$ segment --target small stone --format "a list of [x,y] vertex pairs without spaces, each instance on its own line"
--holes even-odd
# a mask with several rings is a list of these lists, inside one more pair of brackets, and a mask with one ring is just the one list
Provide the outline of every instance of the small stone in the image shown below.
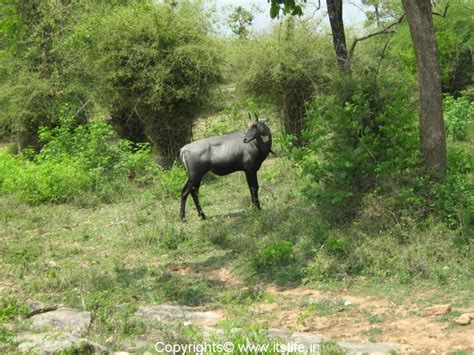
[[348,306],[352,305],[352,302],[348,300],[347,300],[345,301],[344,302],[344,306]]
[[185,322],[191,324],[204,326],[207,325],[214,325],[223,317],[219,314],[211,311],[207,311],[200,308],[183,306],[165,305],[156,305],[154,306],[141,306],[136,313],[137,316],[151,319],[161,322],[174,322],[178,321],[183,323]]
[[470,323],[471,319],[469,315],[470,314],[462,314],[462,315],[458,317],[455,321],[457,324],[462,325],[468,325]]
[[47,266],[49,268],[55,268],[57,267],[57,263],[53,260],[49,260],[51,261],[48,261]]
[[90,312],[76,310],[71,308],[64,307],[50,312],[35,315],[31,318],[33,323],[32,324],[35,329],[51,328],[67,332],[73,332],[74,335],[81,335],[86,333],[91,321],[91,316]]
[[21,335],[15,339],[15,342],[19,344],[18,347],[19,352],[25,353],[52,354],[59,354],[68,351],[74,351],[74,353],[95,353],[108,354],[110,350],[96,343],[90,341],[86,339],[77,337],[71,334],[63,333],[51,333],[30,334],[25,334]]
[[337,343],[341,349],[351,354],[388,354],[394,352],[398,352],[402,346],[397,343],[387,342],[373,343],[351,342],[341,341]]
[[34,315],[51,311],[58,309],[54,306],[53,305],[32,300],[28,300],[25,302],[27,307],[29,310],[28,317],[34,316]]
[[438,305],[426,308],[425,310],[426,314],[431,315],[435,315],[435,316],[439,315],[443,315],[448,313],[452,309],[452,305],[450,304],[447,304],[443,305]]
[[272,339],[280,339],[284,341],[285,341],[290,337],[291,333],[285,330],[273,328],[269,328],[271,329],[268,329],[268,337]]
[[323,338],[320,336],[314,334],[301,332],[294,332],[289,339],[289,341],[298,344],[303,344],[306,348],[307,350],[312,348],[315,349],[323,342]]

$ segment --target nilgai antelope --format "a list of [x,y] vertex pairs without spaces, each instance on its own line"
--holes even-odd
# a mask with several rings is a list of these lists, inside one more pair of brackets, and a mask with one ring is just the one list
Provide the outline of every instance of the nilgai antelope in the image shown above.
[[221,136],[215,136],[192,142],[181,148],[180,157],[186,169],[188,178],[181,192],[181,199],[180,218],[185,222],[185,211],[187,196],[191,194],[199,215],[202,219],[206,218],[199,202],[198,192],[203,176],[210,171],[220,176],[226,175],[238,171],[244,171],[250,191],[252,203],[255,208],[260,209],[258,194],[259,187],[257,177],[257,172],[268,155],[272,150],[272,138],[270,130],[264,120],[259,120],[255,113],[255,121],[252,120],[249,113],[249,127],[247,133],[234,132]]

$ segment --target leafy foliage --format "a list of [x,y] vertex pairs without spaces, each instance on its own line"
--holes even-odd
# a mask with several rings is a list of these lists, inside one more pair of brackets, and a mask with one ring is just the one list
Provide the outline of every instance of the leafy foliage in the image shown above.
[[27,3],[9,0],[2,4],[2,30],[5,36],[0,59],[0,70],[4,74],[0,82],[0,100],[6,108],[0,114],[0,134],[14,136],[20,150],[32,145],[37,152],[42,145],[37,136],[39,126],[51,128],[57,126],[61,107],[66,103],[76,112],[74,121],[81,123],[107,113],[113,117],[114,128],[123,136],[138,142],[150,142],[160,153],[164,165],[170,166],[177,155],[177,149],[190,139],[192,124],[206,101],[211,86],[220,80],[220,58],[217,43],[208,35],[209,25],[205,15],[197,3],[184,1],[177,6],[170,4],[155,4],[145,0],[102,2],[89,1],[31,2]]
[[0,194],[18,194],[20,199],[36,204],[47,201],[56,202],[65,202],[82,193],[89,192],[96,194],[105,201],[109,200],[119,192],[124,186],[124,182],[131,177],[141,183],[150,182],[155,171],[156,167],[151,159],[151,153],[148,145],[141,145],[135,146],[126,141],[118,141],[116,145],[110,143],[117,137],[109,125],[103,121],[95,121],[87,125],[76,126],[73,117],[65,106],[59,120],[59,125],[53,129],[41,128],[39,136],[45,145],[37,156],[32,156],[25,150],[21,156],[15,156],[7,152],[2,152],[0,158],[1,173],[0,178]]
[[[132,307],[116,315],[115,304],[121,302],[119,288],[127,300],[166,301],[195,305],[224,299],[227,304],[247,304],[262,297],[260,292],[240,292],[233,303],[216,294],[222,285],[202,277],[187,276],[148,268],[158,254],[163,262],[207,257],[206,252],[211,251],[210,261],[197,261],[206,269],[214,261],[220,267],[229,260],[251,281],[268,280],[280,283],[321,282],[364,276],[407,283],[426,278],[444,284],[472,277],[472,238],[474,227],[472,128],[472,93],[470,89],[470,16],[461,5],[435,17],[445,96],[444,103],[449,155],[448,174],[443,181],[429,182],[420,166],[417,109],[415,59],[408,29],[402,22],[393,34],[360,42],[351,61],[352,79],[338,77],[328,36],[314,33],[315,22],[288,18],[271,32],[245,41],[215,36],[199,3],[184,1],[151,2],[143,0],[30,2],[5,0],[1,4],[0,67],[0,136],[15,139],[21,154],[0,151],[0,216],[4,222],[24,212],[69,211],[67,206],[26,206],[22,201],[35,205],[47,202],[87,205],[86,200],[112,202],[116,196],[127,196],[126,201],[103,209],[126,208],[127,219],[110,240],[134,251],[129,260],[148,264],[131,270],[120,263],[98,277],[50,272],[45,283],[26,285],[29,293],[45,289],[93,290],[84,298],[87,306],[96,312],[99,325],[112,333],[117,322],[122,331],[139,334],[144,325],[131,320]],[[277,156],[268,160],[259,173],[263,211],[248,210],[245,180],[236,175],[223,180],[210,178],[204,183],[202,203],[214,213],[207,222],[176,226],[176,202],[187,174],[179,164],[172,164],[179,147],[190,139],[193,126],[195,139],[241,128],[242,111],[266,111],[271,121]],[[39,245],[16,246],[18,239],[13,232],[8,261],[22,276],[43,252]],[[399,12],[399,3],[372,0],[363,2],[380,13],[371,12],[367,26],[382,26]],[[272,15],[299,14],[305,1],[272,1]],[[92,232],[85,227],[71,232],[71,240],[90,241]],[[250,16],[242,11],[236,18],[236,30],[245,33]],[[9,320],[19,314],[19,303],[12,303],[4,313]],[[155,164],[149,143],[151,142],[167,170]],[[237,202],[244,211],[223,215],[221,211],[233,208]],[[0,338],[10,341],[12,333],[0,327]],[[25,234],[40,223],[33,215]],[[212,95],[224,72],[226,83]],[[66,222],[61,221],[53,228],[60,231]],[[445,9],[443,1],[435,10]],[[279,116],[282,128],[274,122]],[[66,296],[80,303],[73,294]]]
[[[3,108],[0,113],[0,130],[16,139],[19,150],[31,146],[38,150],[41,146],[37,135],[39,126],[53,127],[56,123],[62,104],[69,103],[78,113],[75,119],[79,122],[84,122],[91,112],[91,107],[85,104],[90,97],[89,87],[82,80],[82,75],[70,75],[71,71],[77,73],[80,66],[68,60],[70,52],[61,45],[71,32],[71,26],[89,14],[91,1],[84,2],[83,6],[78,6],[77,2],[62,1],[54,2],[5,0],[0,5],[2,14],[1,23],[2,36],[4,40],[1,44],[3,51],[0,57],[0,66],[2,74],[0,81],[0,100]],[[101,6],[94,8],[100,13]]]
[[169,167],[178,155],[179,148],[190,140],[192,125],[204,104],[211,86],[220,80],[219,56],[218,45],[207,36],[208,28],[204,15],[196,5],[183,1],[176,8],[169,5],[143,5],[119,8],[94,26],[96,33],[90,32],[94,36],[96,63],[96,74],[100,79],[101,86],[112,115],[125,115],[141,128],[144,134],[161,155],[164,165]]
[[248,39],[249,33],[248,27],[252,25],[254,17],[252,13],[241,6],[237,6],[234,10],[229,16],[229,24],[232,31],[235,34],[241,39]]
[[441,71],[443,90],[455,95],[468,88],[472,83],[472,56],[471,49],[474,43],[474,35],[472,32],[472,11],[470,2],[462,0],[454,4],[447,1],[439,1],[436,5],[435,12],[445,16],[433,16],[434,23],[436,30],[436,36],[439,52],[440,67]]
[[446,124],[447,135],[456,141],[463,141],[467,139],[469,126],[474,120],[474,102],[470,102],[467,96],[462,96],[457,99],[447,94],[444,99],[444,116]]
[[397,92],[385,97],[373,93],[374,88],[363,79],[356,93],[347,101],[341,104],[335,96],[320,96],[311,104],[307,117],[307,129],[304,136],[306,141],[311,142],[301,150],[294,150],[293,155],[303,173],[308,174],[314,179],[315,184],[308,188],[307,193],[317,198],[327,218],[335,222],[341,222],[355,214],[364,194],[376,188],[389,192],[393,185],[403,181],[401,177],[418,166],[417,147],[416,121],[411,108]]
[[321,52],[328,49],[321,44],[320,38],[307,26],[289,19],[285,23],[285,39],[280,39],[280,34],[276,29],[272,36],[253,48],[249,48],[248,54],[251,59],[249,68],[241,80],[241,90],[248,95],[253,95],[274,105],[278,111],[286,133],[292,135],[298,145],[302,144],[301,132],[303,128],[302,118],[305,114],[306,102],[312,98],[322,86],[327,84],[329,72],[321,70],[326,66],[330,66]]
[[268,0],[269,3],[271,3],[270,14],[271,18],[279,17],[281,11],[285,15],[300,16],[303,14],[302,5],[306,0],[299,1],[291,0]]

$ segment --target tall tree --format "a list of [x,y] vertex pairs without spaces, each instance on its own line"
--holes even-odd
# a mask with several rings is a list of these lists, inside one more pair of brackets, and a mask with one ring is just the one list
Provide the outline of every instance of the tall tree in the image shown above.
[[419,116],[420,130],[421,150],[424,163],[430,172],[433,178],[439,178],[445,175],[447,163],[446,152],[446,143],[444,123],[443,118],[440,68],[437,55],[437,46],[433,24],[430,0],[402,0],[402,4],[406,15],[410,30],[415,52],[418,77],[418,83],[420,98],[420,118]]
[[[344,74],[350,74],[350,69],[345,34],[343,19],[343,13],[342,0],[326,0],[330,24],[332,31],[333,44],[339,69]],[[270,14],[271,18],[277,18],[281,11],[284,15],[288,14],[301,16],[303,13],[302,8],[306,0],[268,0],[271,4]]]
[[330,24],[331,25],[332,33],[333,44],[335,52],[338,65],[342,73],[346,74],[350,74],[350,69],[349,65],[345,34],[343,19],[343,13],[342,0],[327,0],[327,6]]
[[237,6],[234,10],[229,17],[229,25],[233,33],[237,35],[241,39],[248,39],[249,33],[248,27],[251,26],[254,18],[253,14],[249,11],[241,6]]

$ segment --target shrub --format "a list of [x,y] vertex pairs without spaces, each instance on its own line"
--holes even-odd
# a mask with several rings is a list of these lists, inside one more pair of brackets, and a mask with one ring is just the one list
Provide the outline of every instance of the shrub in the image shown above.
[[317,200],[325,217],[332,222],[341,223],[355,216],[365,194],[376,189],[386,192],[390,192],[411,177],[418,164],[418,137],[415,124],[416,119],[411,108],[404,99],[401,92],[395,92],[387,97],[381,97],[368,82],[360,80],[355,89],[355,93],[346,101],[341,104],[340,97],[323,95],[318,97],[309,105],[306,121],[306,129],[303,136],[308,143],[306,147],[292,150],[292,156],[302,173],[311,177],[314,182],[305,189],[306,195]]
[[450,95],[446,95],[443,100],[444,110],[444,117],[446,124],[446,129],[447,135],[451,137],[455,141],[463,141],[467,139],[469,126],[474,120],[474,102],[470,102],[466,96],[462,96],[457,99]]
[[0,323],[9,320],[13,319],[20,315],[25,315],[28,311],[26,306],[15,298],[11,297],[3,297],[3,295],[0,299]]
[[[31,146],[37,151],[42,147],[38,139],[38,130],[40,126],[54,127],[57,123],[60,107],[67,102],[74,107],[76,121],[84,123],[94,109],[91,99],[93,88],[90,70],[84,70],[84,51],[64,47],[62,43],[69,35],[74,24],[89,16],[93,11],[96,16],[103,11],[106,6],[97,4],[91,12],[91,1],[84,0],[79,7],[77,2],[62,1],[60,5],[48,2],[31,2],[27,3],[15,1],[2,2],[0,12],[5,15],[0,20],[0,26],[2,34],[2,54],[0,58],[0,100],[2,107],[0,114],[0,130],[16,140],[17,146],[21,149]],[[80,53],[80,60],[70,60],[71,56],[76,56]]]
[[46,201],[57,202],[65,202],[75,195],[88,190],[91,182],[90,177],[84,170],[80,163],[76,161],[62,162],[57,162],[47,161],[39,164],[16,157],[8,153],[4,152],[0,154],[0,182],[0,194],[16,194],[21,200],[36,204]]
[[293,136],[293,141],[299,145],[303,143],[302,130],[304,125],[302,120],[306,112],[306,101],[314,97],[320,87],[324,85],[330,79],[327,70],[322,70],[329,64],[324,62],[324,55],[320,52],[324,49],[324,42],[308,26],[289,18],[285,23],[284,30],[285,34],[281,34],[281,28],[275,27],[274,32],[271,37],[253,43],[253,47],[247,46],[244,51],[250,59],[242,61],[250,66],[242,76],[240,86],[243,92],[273,104],[279,113],[285,132]]
[[97,195],[104,200],[109,200],[124,188],[124,183],[131,179],[143,184],[153,181],[157,167],[151,158],[151,152],[147,145],[134,145],[129,142],[118,140],[110,125],[103,121],[94,121],[89,124],[76,126],[73,117],[65,106],[59,119],[59,125],[53,129],[41,128],[39,136],[44,145],[39,154],[35,156],[26,149],[21,155],[15,156],[6,152],[0,152],[0,194],[15,194],[22,200],[35,204],[47,201],[54,202],[65,202],[82,193],[91,192]]
[[261,270],[269,267],[276,266],[285,266],[289,264],[293,259],[293,245],[291,241],[287,240],[283,240],[275,243],[271,245],[267,246],[255,257],[254,261],[257,269]]
[[448,170],[447,177],[443,180],[435,183],[431,186],[431,202],[430,209],[434,214],[439,215],[443,222],[450,228],[454,230],[461,228],[461,234],[463,231],[466,237],[463,244],[469,244],[469,238],[467,237],[474,229],[474,193],[474,185],[473,174],[474,160],[472,150],[450,145],[448,149]]
[[186,181],[186,172],[183,166],[175,162],[169,171],[161,168],[158,171],[155,188],[159,197],[170,197],[175,199],[180,197],[181,189]]
[[[149,3],[118,8],[100,21],[87,33],[93,38],[96,73],[102,88],[102,96],[113,117],[124,116],[114,121],[122,131],[138,128],[159,152],[166,167],[170,167],[177,156],[180,147],[191,139],[192,126],[210,93],[212,86],[220,80],[219,52],[217,44],[208,34],[209,29],[207,19],[198,4],[180,0],[179,5]],[[126,125],[129,120],[133,121],[133,125]],[[129,132],[128,136],[135,136],[135,133]]]

